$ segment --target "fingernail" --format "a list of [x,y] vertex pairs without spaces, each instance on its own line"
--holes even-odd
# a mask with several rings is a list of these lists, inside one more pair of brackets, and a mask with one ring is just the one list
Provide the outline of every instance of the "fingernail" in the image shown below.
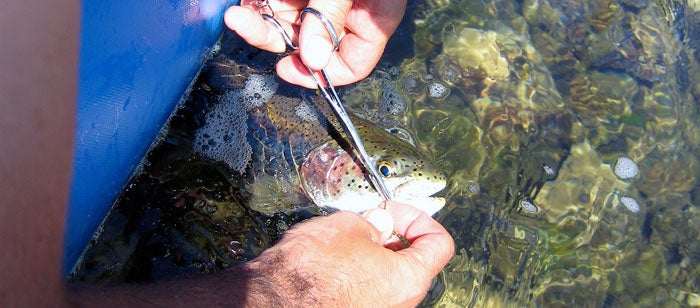
[[380,244],[383,244],[391,235],[393,231],[394,226],[394,222],[393,218],[387,210],[377,208],[376,209],[372,209],[364,213],[363,215],[367,221],[371,223],[375,228],[381,232],[382,236],[380,240]]

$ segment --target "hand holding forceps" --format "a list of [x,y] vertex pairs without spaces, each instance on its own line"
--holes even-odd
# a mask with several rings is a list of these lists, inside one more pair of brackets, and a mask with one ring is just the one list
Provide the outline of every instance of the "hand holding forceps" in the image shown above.
[[[324,68],[320,71],[323,81],[317,77],[316,72],[305,66],[325,100],[328,102],[336,117],[339,121],[344,131],[364,168],[369,172],[369,179],[372,184],[385,201],[391,200],[391,196],[381,176],[367,154],[362,141],[347,112],[343,106],[337,92]],[[330,20],[315,9],[308,7],[302,10],[300,18],[302,21],[306,13],[310,13],[316,16],[323,23],[333,42],[335,52],[339,46],[339,38]],[[288,49],[294,50],[298,50],[298,46],[295,45],[290,37],[279,22],[274,17],[274,12],[270,9],[272,15],[261,12],[262,17],[273,24],[282,36]],[[263,3],[263,7],[269,8],[269,5]]]

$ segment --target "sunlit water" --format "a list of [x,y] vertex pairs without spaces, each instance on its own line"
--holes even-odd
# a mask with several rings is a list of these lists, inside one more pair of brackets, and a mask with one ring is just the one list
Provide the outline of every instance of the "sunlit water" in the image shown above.
[[[341,90],[349,109],[408,140],[433,158],[449,177],[446,207],[435,216],[453,236],[458,250],[423,302],[425,306],[700,306],[700,160],[700,118],[698,114],[700,39],[700,2],[692,1],[597,0],[593,1],[445,1],[411,2],[405,20],[391,41],[379,66],[367,80]],[[292,224],[319,213],[313,208],[267,216],[246,207],[245,178],[232,176],[231,165],[219,163],[192,152],[192,145],[209,112],[243,85],[248,75],[271,73],[275,57],[243,46],[231,34],[226,36],[222,51],[203,72],[191,97],[171,121],[167,140],[149,155],[150,165],[125,190],[73,279],[88,281],[142,281],[221,269],[250,259],[269,246]]]

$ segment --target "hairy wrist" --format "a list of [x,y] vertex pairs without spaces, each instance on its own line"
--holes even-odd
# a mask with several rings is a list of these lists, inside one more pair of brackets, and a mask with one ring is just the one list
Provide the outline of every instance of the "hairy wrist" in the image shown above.
[[301,263],[292,257],[283,250],[282,251],[272,248],[250,262],[240,265],[241,269],[249,275],[249,281],[259,285],[249,284],[254,294],[259,288],[262,296],[266,291],[268,296],[272,296],[276,299],[270,303],[280,307],[315,306],[330,301],[333,293],[318,287],[321,285],[326,285],[319,281],[318,274],[304,269],[310,265]]
[[309,292],[307,279],[301,275],[295,275],[296,270],[290,269],[289,263],[283,258],[275,257],[281,254],[265,254],[254,260],[222,271],[180,279],[160,281],[150,284],[131,284],[114,286],[98,285],[91,285],[79,283],[71,285],[68,300],[70,306],[80,307],[84,306],[88,307],[103,304],[108,306],[137,305],[159,305],[173,307],[187,307],[203,305],[238,307],[291,307],[304,306],[316,302]]

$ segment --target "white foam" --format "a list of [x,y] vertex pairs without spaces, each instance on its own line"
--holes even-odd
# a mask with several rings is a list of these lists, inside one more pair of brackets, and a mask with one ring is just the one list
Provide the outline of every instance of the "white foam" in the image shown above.
[[244,98],[243,102],[245,103],[247,108],[250,109],[261,106],[271,98],[277,89],[278,84],[275,80],[273,75],[264,75],[250,74],[245,87],[240,93],[241,97]]
[[[235,93],[227,96],[226,100],[214,106],[207,114],[205,120],[205,124],[196,131],[193,146],[193,150],[208,158],[226,163],[232,170],[242,173],[251,157],[252,149],[246,140],[247,126],[246,122],[247,116],[247,109],[241,104],[236,99],[239,93]],[[233,101],[227,100],[233,98]]]
[[205,124],[197,130],[193,144],[193,151],[213,160],[224,162],[234,171],[243,173],[252,155],[252,149],[247,140],[247,112],[256,107],[260,106],[269,100],[277,89],[278,85],[272,75],[249,75],[245,88],[239,91],[232,91],[222,96],[219,103],[213,106],[207,113],[205,117]]
[[317,118],[315,113],[313,109],[309,106],[307,102],[302,102],[294,108],[295,112],[296,115],[303,120],[307,122],[312,122],[317,121]]

